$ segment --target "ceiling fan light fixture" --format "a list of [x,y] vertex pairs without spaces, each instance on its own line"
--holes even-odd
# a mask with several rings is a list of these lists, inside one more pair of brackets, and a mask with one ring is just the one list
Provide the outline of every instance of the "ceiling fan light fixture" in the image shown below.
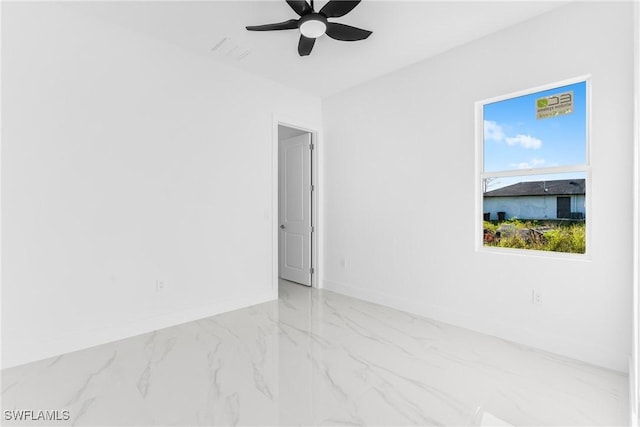
[[299,24],[299,29],[302,35],[308,38],[317,38],[325,34],[327,27],[327,20],[322,15],[318,14],[312,13],[301,18]]
[[327,28],[325,23],[319,20],[309,20],[300,25],[300,31],[303,36],[310,38],[317,38],[325,34]]

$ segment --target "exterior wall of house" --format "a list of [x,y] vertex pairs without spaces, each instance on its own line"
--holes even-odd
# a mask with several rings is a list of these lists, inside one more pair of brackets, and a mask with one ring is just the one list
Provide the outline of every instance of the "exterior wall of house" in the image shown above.
[[[530,196],[508,197],[489,197],[484,199],[484,213],[490,213],[490,220],[498,220],[497,212],[505,212],[505,219],[511,219],[515,218],[524,219],[557,219],[557,196]],[[586,218],[585,199],[584,195],[561,196],[564,197],[571,197],[571,212],[580,212]]]

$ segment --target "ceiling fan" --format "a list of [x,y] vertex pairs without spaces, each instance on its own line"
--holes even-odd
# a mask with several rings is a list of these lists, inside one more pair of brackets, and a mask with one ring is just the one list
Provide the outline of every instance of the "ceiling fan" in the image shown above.
[[326,33],[330,37],[336,40],[347,41],[355,41],[365,39],[371,35],[371,31],[366,30],[343,24],[332,22],[328,22],[328,18],[335,18],[344,16],[356,7],[361,0],[350,1],[346,0],[331,0],[322,7],[319,12],[314,12],[313,1],[309,4],[306,0],[285,0],[289,5],[301,18],[293,19],[278,23],[253,26],[247,26],[246,29],[252,31],[265,31],[299,29],[301,34],[298,46],[298,52],[300,56],[310,55],[316,39]]

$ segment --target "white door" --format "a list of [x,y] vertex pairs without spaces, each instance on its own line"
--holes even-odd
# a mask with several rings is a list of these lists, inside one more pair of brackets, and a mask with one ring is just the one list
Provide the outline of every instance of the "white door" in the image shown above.
[[279,276],[284,279],[299,283],[311,287],[311,189],[311,134],[308,133],[280,141],[279,148]]

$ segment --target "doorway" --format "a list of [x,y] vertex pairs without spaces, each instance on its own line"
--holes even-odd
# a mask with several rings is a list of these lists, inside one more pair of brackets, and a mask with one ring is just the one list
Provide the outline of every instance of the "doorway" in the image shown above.
[[558,196],[556,200],[557,200],[557,212],[556,217],[559,219],[566,219],[571,218],[571,198],[566,196]]
[[294,127],[288,125],[278,124],[277,132],[278,136],[278,212],[277,216],[278,232],[278,278],[297,283],[306,286],[312,286],[314,273],[314,205],[313,162],[314,135],[311,131]]

